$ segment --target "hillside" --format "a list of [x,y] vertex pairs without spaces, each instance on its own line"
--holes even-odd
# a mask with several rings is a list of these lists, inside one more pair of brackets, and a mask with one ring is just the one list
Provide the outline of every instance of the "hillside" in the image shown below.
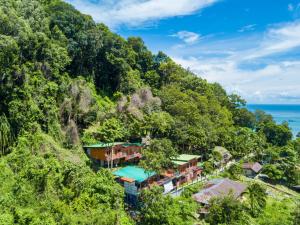
[[178,65],[170,58],[162,52],[155,54],[148,50],[142,39],[135,37],[125,39],[112,32],[103,24],[97,24],[90,16],[81,14],[70,5],[58,0],[0,0],[0,180],[0,224],[135,224],[124,209],[124,189],[115,182],[110,171],[105,169],[94,171],[91,163],[84,153],[82,145],[98,142],[135,141],[147,136],[163,146],[161,154],[164,158],[156,158],[155,163],[151,162],[154,153],[150,151],[145,154],[144,166],[159,168],[164,166],[172,156],[181,153],[201,154],[206,159],[212,159],[211,149],[215,146],[224,146],[237,158],[253,153],[258,160],[267,155],[270,164],[266,171],[274,181],[281,181],[288,186],[299,184],[299,170],[296,166],[299,162],[300,140],[292,140],[292,134],[287,124],[277,125],[270,116],[262,112],[252,113],[243,108],[245,101],[236,95],[229,95],[218,83],[210,83]]

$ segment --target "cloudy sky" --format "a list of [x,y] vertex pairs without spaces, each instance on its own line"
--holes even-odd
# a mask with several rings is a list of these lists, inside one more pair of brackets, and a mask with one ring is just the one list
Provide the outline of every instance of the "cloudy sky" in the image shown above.
[[229,93],[234,92],[240,94],[250,103],[284,103],[289,104],[300,103],[300,0],[66,0],[84,13],[92,15],[97,22],[103,22],[116,32],[124,37],[135,36],[141,36],[149,48],[154,52],[161,50],[168,54],[178,63],[211,82],[220,82]]

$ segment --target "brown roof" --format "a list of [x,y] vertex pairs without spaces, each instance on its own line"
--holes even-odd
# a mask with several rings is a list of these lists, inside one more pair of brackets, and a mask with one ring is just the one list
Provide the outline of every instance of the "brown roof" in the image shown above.
[[262,169],[262,165],[257,162],[252,162],[254,163],[244,163],[242,166],[243,169],[250,169],[254,171],[256,173],[257,173]]
[[245,184],[231,180],[226,178],[227,179],[215,179],[208,182],[206,188],[202,190],[196,194],[193,195],[193,197],[198,203],[209,204],[210,199],[214,197],[219,197],[229,195],[227,194],[232,193],[235,198],[238,198],[245,190],[247,186]]
[[135,180],[131,178],[121,177],[120,179],[123,181],[131,183],[135,181]]

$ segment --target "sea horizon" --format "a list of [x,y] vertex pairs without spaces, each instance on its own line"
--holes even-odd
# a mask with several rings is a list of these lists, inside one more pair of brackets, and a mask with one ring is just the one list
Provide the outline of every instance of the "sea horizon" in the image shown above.
[[288,122],[289,126],[292,130],[294,137],[296,136],[299,131],[300,133],[300,104],[279,104],[281,103],[267,104],[257,103],[255,104],[251,103],[246,105],[246,106],[249,110],[253,112],[256,110],[262,110],[269,114],[273,116],[273,118],[276,122],[276,123],[280,124],[284,122]]

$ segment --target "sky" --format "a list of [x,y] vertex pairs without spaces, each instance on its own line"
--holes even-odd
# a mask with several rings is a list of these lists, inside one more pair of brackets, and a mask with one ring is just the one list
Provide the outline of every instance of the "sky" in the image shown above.
[[103,22],[115,32],[126,38],[130,36],[138,36],[142,37],[149,49],[155,53],[162,51],[169,55],[174,61],[210,82],[218,82],[225,88],[228,93],[235,93],[241,95],[248,103],[283,104],[300,104],[300,0],[66,0],[83,13],[91,15],[96,22]]

